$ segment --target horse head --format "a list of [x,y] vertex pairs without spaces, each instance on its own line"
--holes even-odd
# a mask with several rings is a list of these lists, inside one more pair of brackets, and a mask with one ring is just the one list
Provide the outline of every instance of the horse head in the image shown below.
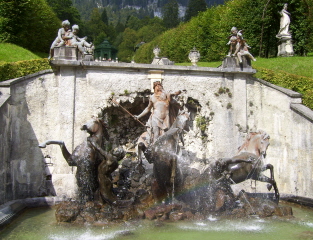
[[188,125],[187,123],[190,118],[190,113],[188,111],[184,110],[179,110],[177,117],[171,127],[172,128],[178,128],[182,130],[188,131],[190,130]]
[[258,156],[258,157],[263,156],[265,159],[267,149],[270,144],[269,141],[270,137],[265,131],[261,130],[257,131],[259,132],[251,132],[248,134],[246,139],[244,143],[239,147],[237,155],[238,154],[243,152],[247,152],[252,153]]
[[258,142],[258,149],[260,153],[260,155],[264,157],[264,158],[266,157],[266,153],[267,149],[270,144],[269,141],[270,137],[265,131],[261,130],[259,130],[260,138],[260,140]]
[[103,120],[99,118],[95,117],[93,117],[93,118],[84,124],[81,128],[81,130],[84,130],[88,132],[91,136],[96,135],[99,137],[104,136],[108,141],[108,135],[109,137],[107,130],[107,126]]
[[177,117],[171,127],[170,130],[176,128],[177,128],[180,130],[178,131],[180,139],[183,145],[184,145],[183,137],[182,134],[183,130],[187,131],[187,133],[190,129],[188,124],[187,123],[190,118],[190,113],[186,110],[179,110]]

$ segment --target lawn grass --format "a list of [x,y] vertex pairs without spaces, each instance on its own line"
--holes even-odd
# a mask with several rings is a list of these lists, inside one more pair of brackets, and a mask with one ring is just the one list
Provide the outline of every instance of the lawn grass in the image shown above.
[[[275,71],[282,71],[293,74],[306,77],[313,78],[313,56],[309,55],[308,57],[288,57],[266,58],[257,58],[257,62],[252,62],[252,67],[257,68],[264,68],[269,69]],[[200,67],[217,67],[221,65],[223,61],[219,61],[217,62],[199,62],[196,64]],[[176,63],[176,65],[189,66],[191,66],[191,63]],[[257,73],[255,77],[259,77]]]
[[7,43],[0,43],[0,62],[12,62],[28,60],[37,59],[43,58],[41,57],[44,55],[40,54],[36,53],[36,54],[28,50],[13,44]]

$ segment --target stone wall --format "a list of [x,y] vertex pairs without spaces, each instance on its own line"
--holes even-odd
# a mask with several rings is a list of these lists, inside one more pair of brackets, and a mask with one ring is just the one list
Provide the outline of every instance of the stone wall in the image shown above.
[[[266,160],[274,165],[279,189],[283,193],[313,198],[310,188],[313,183],[311,178],[313,167],[312,162],[312,111],[301,105],[301,99],[299,94],[272,85],[252,77],[254,70],[248,69],[208,68],[185,66],[164,66],[145,64],[134,64],[68,61],[52,61],[54,71],[46,71],[18,79],[11,80],[0,83],[0,123],[2,127],[0,131],[0,159],[2,167],[0,174],[0,203],[19,198],[55,195],[62,197],[75,197],[76,192],[75,177],[75,168],[68,166],[56,144],[41,150],[38,145],[46,140],[63,140],[70,152],[87,137],[87,133],[79,128],[94,115],[107,108],[114,108],[119,114],[129,118],[129,130],[136,125],[130,117],[109,101],[112,96],[125,106],[131,106],[135,102],[142,101],[141,106],[146,106],[151,86],[151,80],[162,79],[166,91],[186,90],[185,103],[192,111],[191,131],[185,135],[185,150],[195,159],[191,164],[200,169],[207,163],[221,157],[235,156],[237,148],[243,143],[247,131],[261,129],[265,130],[272,137]],[[204,131],[200,129],[198,123],[200,118],[204,119]],[[144,109],[137,109],[136,114]],[[124,131],[121,127],[118,131]]]

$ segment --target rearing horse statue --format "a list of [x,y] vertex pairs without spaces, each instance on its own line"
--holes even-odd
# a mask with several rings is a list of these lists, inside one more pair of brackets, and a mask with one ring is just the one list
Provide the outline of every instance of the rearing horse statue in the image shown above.
[[[275,199],[278,203],[279,199],[279,193],[276,182],[274,178],[274,168],[272,164],[268,164],[264,165],[263,159],[266,155],[266,151],[269,145],[269,141],[270,137],[265,131],[260,130],[257,132],[253,132],[249,133],[243,145],[239,149],[237,155],[231,158],[221,159],[216,162],[216,170],[222,175],[219,175],[220,179],[223,179],[223,176],[227,176],[230,180],[232,184],[240,183],[248,179],[250,179],[269,183],[267,187],[269,191],[274,186],[275,195]],[[262,172],[268,169],[270,170],[270,177],[265,176]]]
[[[154,184],[152,186],[152,191],[154,196],[157,201],[161,201],[168,198],[172,198],[174,193],[174,188],[179,185],[179,172],[177,168],[177,162],[179,150],[179,140],[182,140],[182,134],[184,130],[189,130],[186,124],[189,119],[190,112],[185,111],[180,111],[176,119],[169,130],[159,137],[154,144],[147,146],[142,142],[139,142],[138,147],[139,151],[143,152],[148,162],[153,163],[153,172],[155,180]],[[139,154],[138,159],[140,165],[142,160]]]
[[69,166],[77,166],[76,178],[78,187],[79,199],[82,202],[90,201],[94,200],[97,190],[103,202],[113,203],[116,199],[116,197],[112,192],[111,174],[118,166],[118,161],[124,157],[123,151],[119,150],[112,154],[106,152],[101,148],[103,139],[104,136],[108,140],[109,136],[104,123],[101,119],[93,118],[81,127],[81,130],[86,130],[90,135],[89,137],[75,148],[72,154],[69,153],[63,141],[48,140],[38,146],[44,149],[47,145],[56,144],[60,146],[63,155]]

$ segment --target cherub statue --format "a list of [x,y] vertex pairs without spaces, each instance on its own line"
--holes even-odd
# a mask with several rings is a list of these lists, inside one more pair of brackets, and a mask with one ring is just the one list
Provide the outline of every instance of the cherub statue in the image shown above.
[[50,48],[50,54],[48,58],[49,59],[53,58],[54,54],[54,48],[58,46],[62,46],[65,45],[64,37],[69,30],[70,28],[70,22],[68,20],[64,20],[62,23],[62,29],[61,27],[58,31],[58,34],[56,38],[52,44]]
[[251,60],[256,61],[256,60],[250,52],[249,52],[248,48],[250,48],[246,42],[243,38],[242,34],[237,34],[237,39],[236,50],[233,56],[237,56],[239,60],[240,63],[242,63],[242,56],[246,56],[251,59]]
[[[229,57],[231,56],[235,56],[236,47],[238,42],[238,35],[243,41],[243,33],[242,35],[243,30],[239,30],[235,27],[232,27],[231,30],[231,35],[229,37],[229,42],[225,45],[230,45],[230,48],[227,56]],[[244,41],[247,48],[250,48],[250,46]]]
[[227,56],[231,56],[235,51],[236,50],[237,38],[238,31],[236,27],[232,27],[231,30],[231,35],[229,37],[229,42],[225,45],[230,45],[230,48]]
[[75,25],[72,26],[72,31],[70,30],[65,34],[64,39],[66,41],[66,45],[69,46],[77,46],[77,47],[82,54],[87,54],[87,52],[85,48],[92,48],[92,51],[94,47],[92,43],[88,43],[86,40],[87,37],[79,38],[77,35],[79,31],[79,26],[75,24]]

